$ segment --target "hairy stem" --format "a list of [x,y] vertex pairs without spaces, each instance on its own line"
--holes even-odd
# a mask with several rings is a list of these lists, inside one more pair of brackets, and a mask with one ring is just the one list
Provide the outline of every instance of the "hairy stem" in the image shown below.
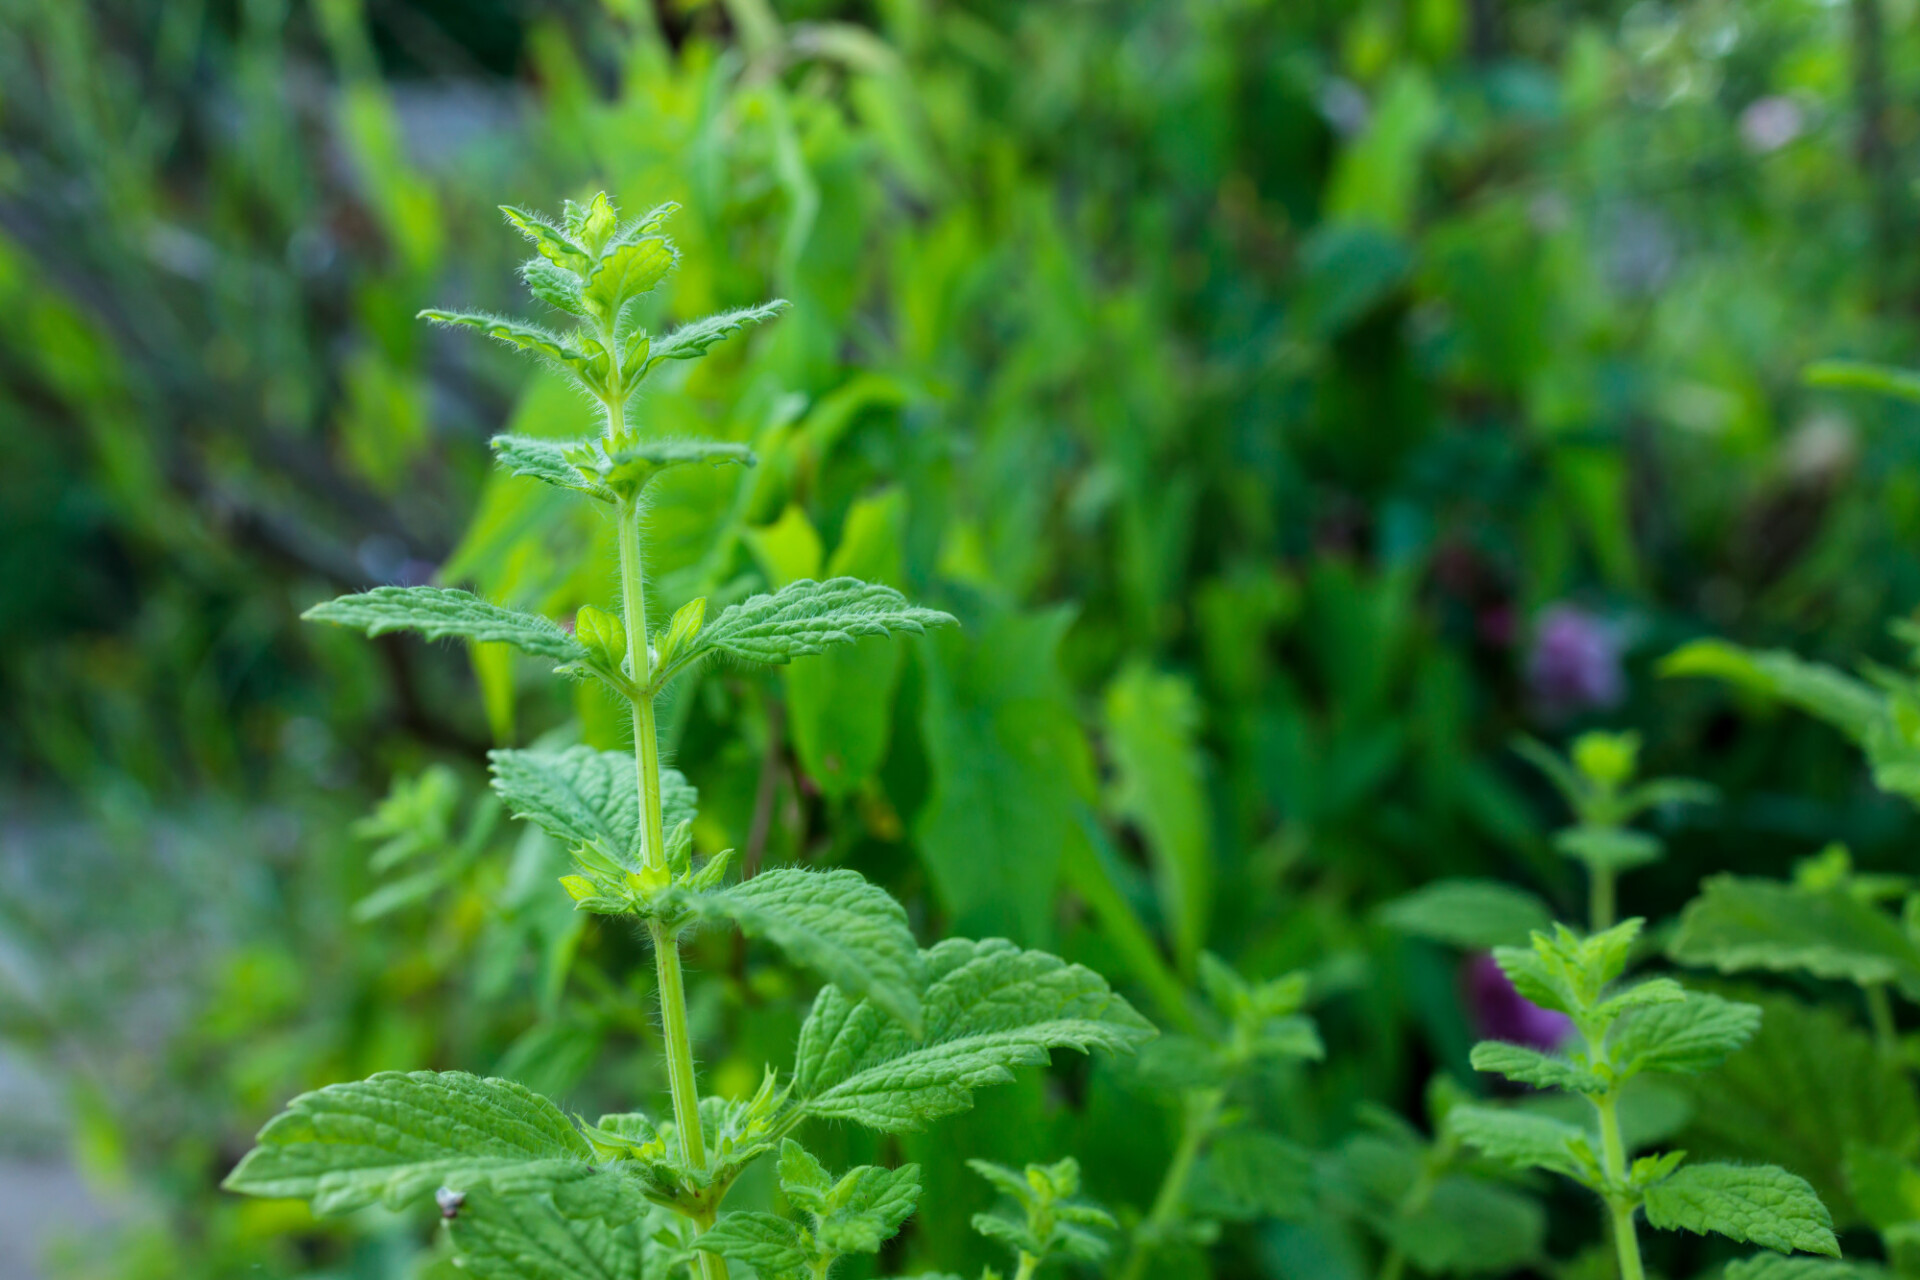
[[1019,1255],[1019,1264],[1014,1280],[1031,1280],[1039,1265],[1040,1259],[1034,1255],[1021,1251]]
[[1136,1233],[1134,1246],[1120,1280],[1141,1280],[1154,1247],[1180,1217],[1186,1188],[1201,1150],[1217,1123],[1223,1098],[1219,1089],[1190,1092],[1187,1096],[1182,1133],[1148,1217]]
[[1624,1143],[1617,1111],[1617,1094],[1609,1093],[1593,1100],[1598,1117],[1603,1166],[1608,1184],[1606,1195],[1618,1259],[1620,1280],[1646,1280],[1634,1220],[1637,1203],[1626,1190],[1626,1160]]
[[[632,707],[644,868],[661,876],[667,874],[661,798],[659,745],[654,705],[637,503],[623,499],[616,508],[621,593],[631,678],[641,690]],[[707,1164],[687,1014],[678,938],[658,921],[650,921],[663,1039],[662,1050],[669,1080],[679,1154],[687,1169],[704,1170]],[[702,1280],[726,1280],[727,1266],[723,1258],[697,1252],[697,1267]],[[624,404],[608,401],[608,435],[617,435],[624,427]]]

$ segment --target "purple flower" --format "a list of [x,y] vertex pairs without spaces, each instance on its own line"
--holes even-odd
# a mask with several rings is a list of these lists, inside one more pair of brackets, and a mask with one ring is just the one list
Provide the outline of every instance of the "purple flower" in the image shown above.
[[1549,607],[1538,620],[1526,672],[1528,684],[1546,713],[1556,715],[1587,709],[1607,709],[1617,705],[1625,695],[1621,637],[1616,629],[1601,618],[1576,607],[1562,604]]
[[1575,1026],[1567,1015],[1540,1007],[1519,994],[1491,954],[1481,953],[1468,960],[1464,976],[1468,1008],[1476,1032],[1482,1038],[1524,1045],[1548,1052],[1556,1050],[1573,1032]]

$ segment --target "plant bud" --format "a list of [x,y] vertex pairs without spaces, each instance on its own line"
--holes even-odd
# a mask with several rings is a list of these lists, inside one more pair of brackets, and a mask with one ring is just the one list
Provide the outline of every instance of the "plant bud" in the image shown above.
[[627,645],[627,638],[624,626],[619,618],[588,605],[579,608],[575,620],[575,636],[586,648],[596,664],[615,671],[621,671]]

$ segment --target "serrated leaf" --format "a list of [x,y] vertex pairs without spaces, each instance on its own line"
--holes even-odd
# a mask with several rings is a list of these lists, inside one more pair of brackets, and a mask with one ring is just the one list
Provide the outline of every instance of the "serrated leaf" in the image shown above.
[[1783,1252],[1800,1251],[1839,1257],[1829,1212],[1807,1181],[1774,1166],[1742,1166],[1726,1164],[1694,1164],[1686,1166],[1646,1190],[1644,1204],[1648,1224],[1663,1229],[1719,1234],[1737,1241],[1754,1243]]
[[697,1245],[702,1251],[747,1263],[763,1275],[776,1277],[805,1268],[811,1260],[811,1251],[806,1248],[798,1225],[774,1214],[754,1211],[723,1213],[714,1226],[698,1238]]
[[587,651],[549,619],[492,605],[465,591],[444,588],[386,586],[316,605],[302,614],[303,619],[357,628],[372,636],[405,630],[417,631],[430,640],[457,638],[478,642],[500,642],[561,663],[584,661]]
[[893,1170],[865,1165],[849,1172],[833,1189],[834,1208],[819,1221],[815,1237],[824,1248],[836,1254],[877,1252],[900,1228],[913,1211],[921,1191],[919,1166],[911,1164]]
[[926,627],[954,623],[950,614],[909,604],[896,589],[847,578],[836,578],[821,582],[805,579],[787,585],[776,593],[757,595],[727,609],[705,627],[687,657],[718,651],[746,661],[775,664],[786,663],[795,657],[820,653],[830,644],[849,643],[861,636],[900,633],[922,634]]
[[1597,1019],[1614,1020],[1631,1011],[1652,1005],[1683,1003],[1689,996],[1676,980],[1668,978],[1654,978],[1630,985],[1609,996],[1595,1007],[1594,1014]]
[[795,1209],[812,1213],[824,1212],[827,1206],[827,1196],[833,1187],[833,1180],[821,1162],[796,1141],[789,1138],[783,1141],[778,1162],[778,1177],[782,1192]]
[[783,869],[765,872],[739,884],[711,893],[686,895],[679,901],[696,918],[708,922],[731,921],[749,935],[777,945],[794,961],[815,971],[846,996],[871,1001],[913,1031],[920,1030],[921,957],[902,906],[888,893],[851,870],[820,871]]
[[1681,1002],[1653,1004],[1636,1010],[1619,1022],[1609,1036],[1609,1056],[1622,1076],[1645,1071],[1696,1074],[1719,1065],[1728,1055],[1745,1045],[1759,1028],[1762,1013],[1758,1006],[1730,1001],[1709,994],[1688,992]]
[[597,193],[577,218],[568,218],[570,227],[577,225],[576,238],[583,247],[596,256],[602,253],[618,228],[617,210],[605,191]]
[[1728,1262],[1722,1274],[1724,1280],[1856,1280],[1860,1273],[1849,1261],[1767,1252]]
[[460,1072],[381,1073],[359,1082],[334,1085],[299,1096],[261,1130],[256,1145],[222,1184],[229,1190],[262,1197],[309,1199],[316,1214],[337,1214],[380,1202],[397,1208],[446,1184],[458,1188],[483,1182],[500,1189],[541,1186],[570,1177],[592,1159],[593,1151],[564,1114],[549,1101],[512,1082]]
[[545,358],[578,374],[589,375],[595,371],[592,352],[569,344],[564,337],[544,327],[513,318],[486,313],[426,309],[418,313],[419,317],[441,325],[473,328],[503,343]]
[[1543,1088],[1553,1088],[1590,1093],[1604,1092],[1609,1086],[1591,1070],[1565,1059],[1518,1045],[1495,1041],[1482,1041],[1471,1050],[1471,1064],[1475,1070],[1500,1074],[1510,1080]]
[[1841,888],[1818,890],[1767,880],[1720,874],[1704,882],[1701,895],[1687,905],[1668,952],[1678,963],[1711,966],[1725,973],[1756,969],[1776,971],[1803,970],[1816,977],[1866,984],[1891,981],[1920,982],[1920,950],[1892,917]]
[[1777,1162],[1808,1178],[1838,1219],[1858,1222],[1861,1213],[1850,1194],[1845,1169],[1847,1148],[1866,1144],[1910,1155],[1920,1150],[1920,1112],[1912,1085],[1899,1062],[1878,1050],[1870,1036],[1835,1009],[1809,1006],[1783,996],[1754,997],[1764,1012],[1758,1035],[1720,1069],[1691,1087],[1696,1116],[1679,1141],[1697,1152],[1726,1159]]
[[1384,905],[1379,912],[1382,922],[1401,932],[1471,951],[1525,943],[1532,932],[1547,928],[1552,922],[1552,912],[1536,895],[1497,881],[1466,879],[1440,880]]
[[535,214],[510,206],[502,205],[501,210],[511,224],[536,246],[541,255],[557,266],[583,276],[590,267],[590,259],[582,249],[569,240],[557,229]]
[[[633,863],[641,854],[638,772],[632,753],[578,746],[558,751],[497,749],[489,753],[494,787],[517,817],[531,820],[568,847],[592,846]],[[696,815],[698,792],[676,769],[661,769],[662,824],[669,830]]]
[[950,939],[923,953],[927,984],[920,997],[926,1032],[917,1038],[871,1001],[855,1001],[832,986],[821,991],[802,1029],[795,1067],[795,1091],[801,1109],[814,1116],[850,1120],[885,1131],[917,1130],[930,1120],[971,1107],[973,1089],[1011,1080],[1013,1067],[1045,1063],[1052,1048],[1125,1052],[1154,1034],[1152,1026],[1094,972],[1039,951],[1025,951],[1003,940]]
[[631,498],[641,492],[659,473],[673,467],[700,462],[754,466],[757,460],[748,445],[708,440],[645,438],[630,435],[616,439],[583,441],[567,451],[566,460],[583,474],[613,494]]
[[1232,1221],[1248,1221],[1264,1217],[1301,1218],[1314,1206],[1312,1154],[1296,1144],[1261,1130],[1239,1128],[1230,1130],[1215,1139],[1195,1173],[1188,1197],[1191,1207],[1201,1215]]
[[586,493],[603,501],[612,501],[614,496],[610,490],[587,477],[567,457],[585,441],[558,441],[520,435],[503,434],[492,438],[490,446],[499,464],[515,475],[528,476],[563,489]]
[[680,327],[666,334],[654,336],[647,364],[648,369],[663,360],[696,358],[703,355],[716,343],[748,327],[776,317],[789,305],[783,298],[756,306],[724,312]]
[[1541,1168],[1586,1182],[1591,1161],[1591,1146],[1584,1131],[1576,1126],[1544,1116],[1513,1109],[1478,1106],[1458,1106],[1447,1114],[1445,1124],[1454,1135],[1490,1157],[1523,1168]]
[[465,1191],[465,1200],[449,1228],[459,1268],[479,1280],[630,1280],[641,1275],[647,1246],[642,1230],[647,1208],[628,1180],[618,1175],[581,1168],[572,1176],[535,1191],[508,1193],[486,1184]]
[[657,286],[673,268],[678,258],[671,245],[663,238],[648,237],[612,248],[595,266],[582,291],[584,299],[603,316],[611,317],[629,301],[645,294]]
[[533,258],[524,263],[521,269],[522,278],[529,290],[539,299],[558,309],[574,315],[582,315],[585,311],[580,278],[571,271],[556,265],[544,258]]

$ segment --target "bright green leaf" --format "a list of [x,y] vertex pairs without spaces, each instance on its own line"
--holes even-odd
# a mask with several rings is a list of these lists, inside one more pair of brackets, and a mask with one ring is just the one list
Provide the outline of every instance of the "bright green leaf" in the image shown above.
[[1719,1065],[1727,1056],[1747,1043],[1760,1026],[1761,1012],[1759,1006],[1729,1001],[1710,994],[1688,992],[1680,1002],[1650,1004],[1627,1015],[1609,1035],[1609,1056],[1622,1076],[1644,1071],[1696,1074]]
[[1690,1164],[1647,1190],[1644,1203],[1648,1223],[1656,1228],[1718,1234],[1784,1252],[1799,1251],[1839,1257],[1830,1214],[1807,1181],[1774,1166],[1742,1166],[1726,1164]]
[[301,615],[305,620],[327,622],[364,630],[370,637],[403,630],[417,631],[430,640],[458,638],[479,642],[501,642],[560,663],[579,662],[587,657],[585,649],[549,619],[492,605],[467,592],[443,588],[386,586],[316,605]]
[[872,1001],[914,1032],[920,1028],[921,959],[902,905],[889,894],[851,870],[820,871],[785,869],[766,872],[721,891],[686,896],[685,906],[698,920],[735,922],[747,935],[762,938],[781,948],[794,961],[814,970],[849,998]]
[[564,1114],[549,1101],[510,1081],[422,1071],[382,1073],[359,1082],[334,1085],[298,1096],[258,1134],[257,1144],[223,1182],[228,1190],[261,1197],[310,1199],[316,1214],[338,1214],[379,1202],[398,1208],[445,1185],[459,1188],[484,1182],[503,1192],[519,1187],[538,1187],[573,1176],[594,1153]]
[[1152,1027],[1095,973],[1041,952],[1024,951],[1003,940],[948,939],[922,955],[928,982],[921,996],[925,1033],[917,1037],[871,1001],[854,1001],[832,986],[821,991],[802,1029],[795,1067],[795,1092],[804,1111],[823,1118],[850,1120],[885,1131],[916,1130],[932,1119],[971,1107],[973,1089],[1011,1080],[1014,1066],[1045,1063],[1052,1048],[1125,1052],[1153,1034]]

